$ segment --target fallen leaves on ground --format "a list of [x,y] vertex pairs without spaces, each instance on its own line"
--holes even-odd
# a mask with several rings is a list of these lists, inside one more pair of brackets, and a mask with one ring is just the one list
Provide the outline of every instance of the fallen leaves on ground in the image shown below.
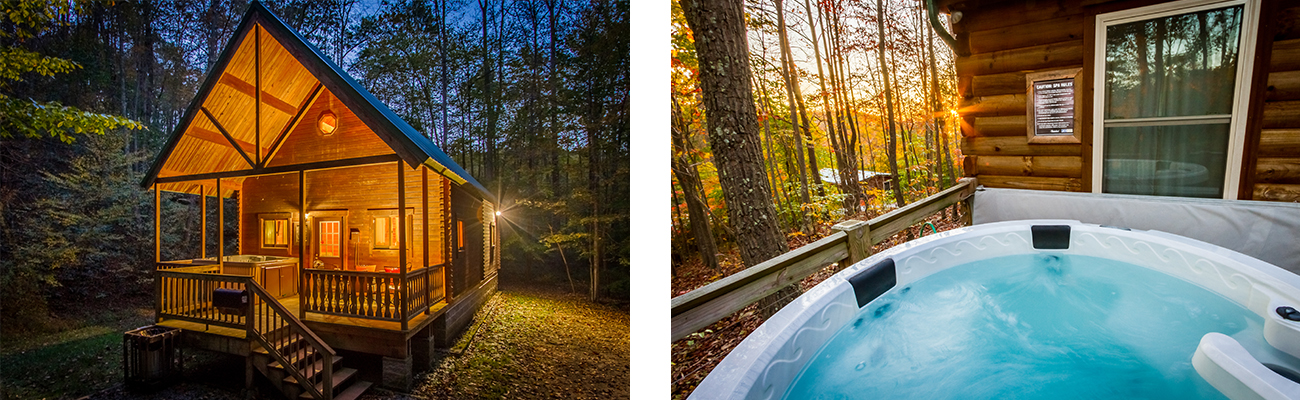
[[[476,316],[476,320],[446,357],[436,363],[433,371],[418,376],[413,396],[439,399],[506,398],[625,399],[630,397],[629,313],[624,309],[590,302],[581,296],[542,289],[503,287]],[[388,398],[380,394],[372,398]]]

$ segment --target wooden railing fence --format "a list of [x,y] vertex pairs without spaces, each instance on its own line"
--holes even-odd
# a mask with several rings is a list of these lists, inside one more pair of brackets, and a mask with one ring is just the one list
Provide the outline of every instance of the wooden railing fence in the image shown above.
[[247,283],[251,282],[251,277],[208,273],[185,272],[174,269],[157,271],[159,289],[156,310],[158,316],[218,326],[240,329],[246,328],[246,320],[242,313],[223,312],[212,305],[212,294],[217,289],[225,289],[244,290]]
[[[332,396],[332,360],[337,353],[299,320],[273,296],[268,293],[249,276],[215,274],[208,267],[186,267],[157,271],[159,288],[156,312],[158,316],[230,328],[245,330],[247,337],[254,339],[300,383],[313,398],[329,400]],[[213,292],[218,289],[240,290],[248,296],[247,307],[236,309],[218,309],[212,302]],[[319,371],[315,366],[316,360],[322,360]],[[291,362],[296,354],[298,363]]]
[[931,196],[865,222],[852,220],[842,222],[834,227],[836,232],[822,239],[781,255],[672,299],[671,304],[671,339],[675,341],[706,327],[787,286],[793,284],[833,263],[851,264],[866,258],[871,254],[871,247],[955,204],[961,204],[964,224],[969,225],[974,191],[977,185],[975,178],[963,178],[956,185]]
[[402,321],[397,305],[399,300],[400,275],[392,273],[309,269],[304,271],[303,292],[300,305],[306,312],[327,314],[390,321]]
[[408,320],[418,314],[427,311],[430,305],[429,286],[429,272],[430,268],[423,268],[418,270],[408,273],[407,284],[404,289],[403,298],[406,303],[407,315],[404,316]]

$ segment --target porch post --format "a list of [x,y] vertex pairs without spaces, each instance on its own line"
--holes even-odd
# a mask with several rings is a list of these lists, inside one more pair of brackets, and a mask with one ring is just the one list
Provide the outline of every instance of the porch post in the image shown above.
[[299,274],[298,283],[299,311],[299,319],[305,319],[305,304],[303,304],[303,299],[305,284],[306,255],[305,248],[305,221],[306,217],[305,208],[305,170],[299,170],[299,219],[298,234],[299,266],[298,270]]
[[161,262],[160,249],[161,238],[160,229],[160,191],[159,186],[155,183],[153,197],[155,209],[154,216],[155,260],[155,266],[153,270],[155,291],[155,322],[161,322],[160,313],[161,315],[161,298],[162,286],[161,277],[159,276],[157,263]]
[[[429,258],[429,234],[428,201],[428,168],[425,166],[421,166],[421,180],[422,224],[422,230],[423,268],[430,268]],[[428,283],[430,271],[426,270],[424,276],[424,293],[426,307],[425,314],[428,315],[431,308],[430,297],[430,289]]]
[[405,177],[403,161],[397,160],[398,206],[399,256],[399,267],[398,310],[402,330],[408,329],[407,312],[407,294],[408,290],[407,283],[407,239],[405,208]]
[[218,201],[218,258],[219,272],[224,274],[224,201],[221,182],[219,177],[216,182],[216,193]]
[[160,189],[156,183],[154,186],[154,199],[155,211],[154,215],[155,219],[154,223],[155,249],[155,262],[157,263],[161,262],[160,244],[161,240],[160,229]]
[[453,301],[452,271],[456,254],[452,246],[452,237],[454,234],[450,216],[450,208],[451,198],[449,184],[449,180],[444,178],[439,178],[440,185],[440,194],[442,201],[442,211],[441,215],[443,226],[443,237],[442,250],[444,255],[443,282],[444,300],[449,306]]
[[200,192],[201,200],[200,198],[201,218],[201,245],[200,258],[206,258],[206,248],[207,242],[206,229],[207,219],[206,208],[207,198],[205,185],[200,185]]

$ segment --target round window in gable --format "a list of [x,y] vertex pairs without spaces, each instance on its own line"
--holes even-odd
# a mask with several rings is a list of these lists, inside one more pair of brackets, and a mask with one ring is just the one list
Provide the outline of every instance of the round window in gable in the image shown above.
[[338,120],[335,114],[331,111],[326,111],[322,112],[318,118],[318,131],[324,136],[330,136],[338,129]]

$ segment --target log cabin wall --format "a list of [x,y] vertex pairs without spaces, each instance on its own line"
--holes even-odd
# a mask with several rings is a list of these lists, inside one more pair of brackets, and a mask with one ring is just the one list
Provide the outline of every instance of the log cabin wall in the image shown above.
[[[1275,6],[1275,12],[1269,12],[1269,1],[1265,1],[1265,16],[1275,16],[1271,43],[1261,43],[1272,50],[1267,69],[1267,84],[1261,129],[1251,138],[1255,147],[1253,184],[1249,191],[1243,190],[1243,197],[1256,200],[1300,202],[1300,4],[1290,1]],[[1261,42],[1265,41],[1266,32],[1261,32]]]
[[[1095,15],[1165,2],[1156,0],[1034,0],[940,2],[947,10],[963,12],[962,18],[952,26],[958,49],[970,53],[956,58],[962,136],[960,144],[966,176],[975,176],[987,187],[1072,191],[1092,191],[1092,73]],[[1254,84],[1250,99],[1266,96],[1265,101],[1252,101],[1248,116],[1259,116],[1262,108],[1262,123],[1248,123],[1239,199],[1300,201],[1300,5],[1290,2],[1263,0],[1260,25],[1260,49],[1256,51],[1256,68],[1267,73],[1267,90],[1258,82]],[[1026,73],[1082,67],[1082,87],[1078,89],[1077,112],[1081,114],[1082,144],[1029,144],[1026,132]],[[1271,56],[1271,62],[1260,62],[1260,55]]]
[[961,149],[964,156],[963,165],[967,176],[977,176],[981,184],[990,187],[1076,191],[1084,190],[1084,146],[1077,144],[1029,144],[1026,134],[1026,74],[1037,71],[1084,67],[1084,35],[1087,24],[1081,0],[1029,1],[1013,1],[975,6],[964,4],[952,5],[953,11],[963,11],[963,18],[953,26],[960,47],[969,48],[970,56],[956,58],[962,130]]
[[[347,268],[352,269],[352,244],[346,240],[349,228],[360,229],[356,265],[398,266],[399,251],[395,249],[374,249],[374,217],[381,215],[393,215],[397,207],[397,165],[386,163],[366,166],[306,172],[307,212],[347,210],[347,217],[342,228]],[[297,241],[298,180],[297,173],[253,177],[245,179],[241,217],[241,242],[243,254],[298,256]],[[423,258],[424,222],[421,192],[421,175],[417,170],[405,172],[406,190],[406,202],[412,239],[408,248],[409,269],[419,268]],[[266,248],[261,247],[259,216],[267,213],[292,213],[295,218],[290,224],[295,232],[288,249]],[[443,263],[443,221],[440,211],[445,197],[431,194],[428,198],[431,213],[429,234],[430,264],[437,265]],[[434,173],[428,173],[430,188],[441,186],[446,178]],[[313,227],[307,223],[309,264],[311,260],[310,233]]]
[[[483,225],[482,205],[486,203],[475,197],[463,188],[459,186],[451,186],[450,191],[450,203],[451,223],[462,222],[464,243],[463,248],[456,243],[452,244],[453,257],[455,258],[451,272],[453,285],[453,292],[456,297],[477,286],[485,276],[484,260]],[[454,243],[460,239],[454,231],[456,227],[452,225],[453,234],[451,238]]]

